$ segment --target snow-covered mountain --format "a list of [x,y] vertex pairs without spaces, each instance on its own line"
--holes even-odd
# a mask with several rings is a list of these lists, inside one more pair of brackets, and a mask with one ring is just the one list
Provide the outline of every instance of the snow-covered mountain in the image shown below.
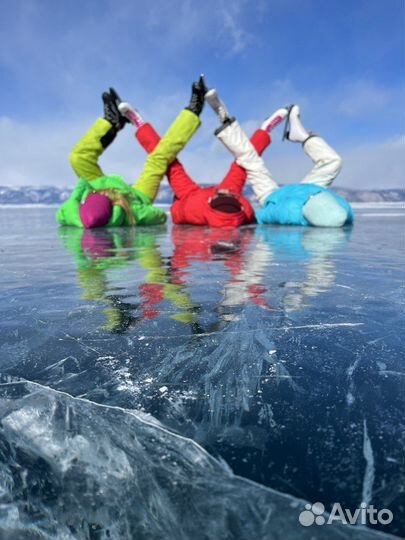
[[[72,190],[72,187],[38,186],[26,186],[22,187],[0,186],[0,204],[5,205],[37,204],[40,205],[51,205],[60,204],[68,198]],[[334,190],[349,201],[354,202],[400,202],[405,201],[405,189],[365,190],[352,190],[340,188]],[[156,203],[169,204],[173,201],[173,194],[170,188],[167,184],[162,184]],[[249,198],[253,196],[251,188],[247,186],[245,193]]]
[[43,186],[39,187],[29,186],[18,187],[0,186],[0,204],[8,204],[6,205],[21,204],[59,204],[65,201],[70,195],[72,188],[63,188],[52,186]]

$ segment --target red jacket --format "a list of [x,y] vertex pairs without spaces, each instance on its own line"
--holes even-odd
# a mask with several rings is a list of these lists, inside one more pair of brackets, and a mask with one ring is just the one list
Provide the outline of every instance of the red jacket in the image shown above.
[[178,224],[205,225],[212,227],[231,228],[237,227],[244,224],[255,223],[255,217],[254,211],[249,201],[241,195],[236,195],[243,209],[240,212],[231,214],[218,211],[210,206],[209,201],[214,196],[218,189],[217,185],[216,187],[198,188],[190,193],[187,197],[180,200],[175,200],[172,205],[171,212],[173,223]]
[[[246,171],[234,161],[227,175],[219,185],[212,187],[202,188],[190,178],[179,161],[175,160],[168,168],[167,175],[170,184],[176,196],[171,208],[172,221],[176,224],[205,225],[217,228],[233,228],[256,222],[254,211],[249,201],[241,195],[246,179]],[[215,195],[218,190],[226,190],[232,193],[238,200],[241,206],[241,211],[236,213],[221,212],[210,206],[210,201]],[[161,139],[150,124],[145,124],[136,131],[136,138],[148,153],[152,152]],[[269,145],[271,140],[269,134],[262,130],[257,130],[251,139],[252,144],[260,156],[264,149]]]

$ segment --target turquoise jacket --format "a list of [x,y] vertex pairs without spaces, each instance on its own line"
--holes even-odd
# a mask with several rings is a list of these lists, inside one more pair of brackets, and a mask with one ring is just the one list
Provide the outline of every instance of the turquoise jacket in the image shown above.
[[310,197],[321,192],[327,192],[333,196],[336,200],[348,213],[346,224],[352,223],[354,218],[353,210],[348,202],[337,194],[330,190],[314,184],[292,184],[281,187],[269,195],[265,201],[264,206],[256,212],[257,223],[264,224],[297,225],[310,226],[310,224],[304,216],[303,211],[303,207]]

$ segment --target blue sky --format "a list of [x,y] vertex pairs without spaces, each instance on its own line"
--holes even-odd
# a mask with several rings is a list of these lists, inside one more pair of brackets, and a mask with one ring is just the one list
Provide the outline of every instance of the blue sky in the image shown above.
[[[0,143],[2,150],[0,185],[72,185],[75,179],[68,162],[68,154],[75,142],[102,112],[101,92],[112,85],[163,133],[180,109],[188,102],[191,81],[204,71],[209,85],[216,87],[231,111],[250,133],[277,107],[291,103],[300,103],[304,125],[324,137],[343,156],[344,166],[336,185],[355,188],[404,187],[405,174],[405,0],[207,0],[99,1],[0,0]],[[214,115],[207,106],[202,115],[203,126],[180,157],[190,172],[200,182],[213,183],[223,177],[231,158],[212,134],[217,124]],[[299,145],[281,141],[281,133],[276,132],[273,144],[264,155],[269,168],[280,182],[299,181],[311,165]],[[101,160],[105,172],[120,174],[130,183],[141,170],[145,155],[134,140],[131,128],[127,127]]]

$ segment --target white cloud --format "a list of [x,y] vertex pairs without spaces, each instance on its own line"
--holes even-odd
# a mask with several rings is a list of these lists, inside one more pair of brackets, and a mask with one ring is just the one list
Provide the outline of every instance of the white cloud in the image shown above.
[[[92,122],[89,118],[68,122],[56,122],[47,125],[33,126],[3,117],[0,121],[0,146],[2,150],[2,159],[0,163],[0,185],[45,185],[72,186],[76,180],[68,160],[70,150]],[[356,189],[375,188],[394,188],[405,187],[405,140],[403,135],[377,143],[347,146],[339,149],[344,161],[343,171],[335,184]],[[191,176],[200,183],[215,183],[221,180],[231,163],[231,156],[212,134],[216,123],[215,118],[211,115],[204,119],[204,124],[181,154],[180,158]],[[141,171],[146,155],[134,138],[132,128],[128,126],[101,158],[100,162],[106,174],[111,173],[120,174],[128,183],[132,183]],[[281,134],[276,132],[273,144],[264,154],[264,158],[275,179],[281,183],[298,182],[312,166],[300,145],[280,142]],[[167,107],[161,106],[160,113],[161,135],[174,116],[170,98]],[[249,135],[256,127],[258,122],[250,120],[242,124]]]
[[[398,136],[378,143],[344,146],[339,148],[339,152],[343,160],[343,167],[342,171],[336,180],[334,185],[351,189],[374,189],[405,188],[405,136]],[[277,182],[282,183],[292,183],[299,182],[311,169],[311,162],[302,150],[301,145],[288,143],[282,144],[277,139],[265,153],[264,158],[269,169]]]
[[156,0],[152,2],[103,2],[89,17],[88,8],[82,17],[75,16],[75,8],[63,3],[31,2],[5,0],[4,21],[0,35],[0,64],[16,77],[26,82],[30,78],[35,82],[44,84],[47,91],[62,92],[67,82],[66,99],[71,93],[75,83],[80,86],[83,79],[90,83],[89,72],[93,75],[92,79],[103,78],[105,73],[118,74],[124,69],[128,78],[138,77],[152,69],[154,60],[171,58],[174,64],[189,57],[190,49],[213,47],[225,55],[237,55],[243,50],[249,37],[245,27],[248,20],[252,17],[260,16],[260,8],[249,6],[246,0],[221,1],[209,0],[197,5],[191,0]]
[[[217,45],[217,49],[224,56],[230,56],[237,55],[242,52],[253,37],[245,28],[247,19],[246,14],[248,9],[249,16],[262,16],[263,9],[260,3],[254,6],[245,0],[208,0],[197,5],[193,0],[175,0],[169,3],[158,0],[148,5],[145,14],[146,26],[153,32],[157,34],[164,44],[165,49],[185,53],[184,47],[197,42]],[[177,17],[172,17],[175,12]]]
[[77,136],[77,127],[67,122],[39,126],[26,124],[4,117],[0,119],[0,144],[2,148],[2,159],[0,165],[0,185],[57,185],[61,186],[68,185],[72,175],[67,157],[67,149],[72,148]]
[[401,135],[379,143],[367,144],[345,149],[343,153],[344,163],[339,184],[346,187],[357,189],[361,189],[365,187],[376,189],[399,188],[405,189],[405,137]]
[[398,92],[391,88],[386,88],[376,85],[373,81],[359,80],[344,85],[340,92],[342,93],[339,105],[339,110],[346,115],[353,118],[357,118],[366,115],[375,115],[376,113],[387,112],[387,108],[391,109],[394,106],[398,106],[396,99]]
[[[253,34],[254,24],[273,8],[271,0],[209,0],[196,6],[193,0],[138,2],[104,0],[90,17],[89,7],[83,17],[77,17],[71,4],[17,0],[4,0],[4,20],[0,34],[0,64],[11,81],[10,88],[22,90],[15,100],[5,99],[2,104],[10,108],[6,118],[0,118],[0,143],[2,150],[0,169],[0,184],[20,185],[33,184],[73,184],[74,180],[68,161],[69,150],[91,122],[93,114],[101,113],[100,91],[112,83],[149,118],[153,119],[158,130],[162,133],[189,96],[189,85],[184,82],[195,62],[208,62],[207,69],[213,68],[219,81],[229,75],[228,67],[221,74],[214,59],[203,54],[209,51],[225,57],[256,53],[258,36]],[[404,182],[404,144],[391,136],[405,128],[405,117],[399,106],[405,95],[404,87],[390,87],[366,79],[333,81],[326,91],[314,81],[301,85],[291,75],[290,66],[274,71],[269,55],[268,75],[262,77],[259,85],[249,81],[235,86],[230,95],[224,96],[250,133],[277,107],[294,102],[300,104],[305,125],[328,137],[342,154],[345,164],[339,183],[349,187],[401,186]],[[222,177],[230,162],[230,157],[212,135],[215,124],[214,115],[204,112],[202,128],[180,156],[191,173],[200,181],[216,181]],[[141,169],[145,156],[127,127],[101,160],[106,172],[117,172],[132,182]],[[295,181],[306,174],[310,164],[298,145],[278,144],[280,129],[275,135],[275,143],[265,154],[265,159],[277,179],[282,182]],[[37,120],[18,120],[27,110]],[[233,65],[234,59],[224,58],[224,64]],[[235,74],[235,82],[242,79],[243,72]],[[222,80],[229,88],[232,81]],[[60,116],[51,121],[52,114]]]
[[251,36],[243,29],[243,20],[241,15],[242,9],[245,3],[244,1],[239,1],[227,2],[221,0],[219,7],[219,13],[223,20],[223,30],[225,33],[225,38],[229,45],[225,49],[228,55],[237,54],[244,50],[247,44],[251,40]]

